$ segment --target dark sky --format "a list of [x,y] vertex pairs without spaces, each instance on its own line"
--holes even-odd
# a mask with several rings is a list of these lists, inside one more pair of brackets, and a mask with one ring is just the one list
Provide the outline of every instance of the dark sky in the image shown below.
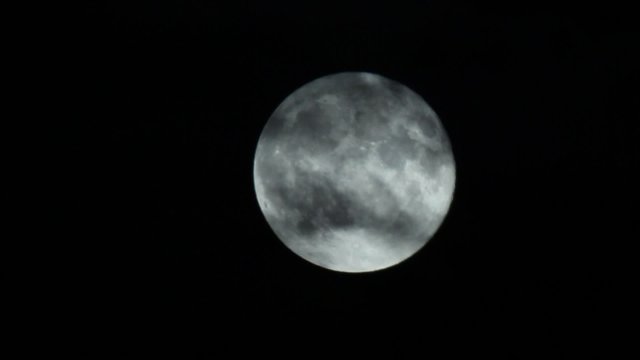
[[[214,2],[196,1],[88,2],[70,21],[59,24],[64,30],[47,57],[57,83],[53,146],[41,155],[48,166],[43,178],[41,211],[51,240],[40,248],[47,259],[46,269],[34,270],[38,295],[29,301],[45,316],[85,332],[100,331],[130,335],[161,329],[193,331],[198,347],[217,347],[237,339],[249,342],[276,332],[286,340],[296,335],[321,348],[370,332],[386,339],[377,346],[395,353],[429,355],[435,333],[452,341],[451,351],[474,351],[476,342],[498,354],[517,356],[564,343],[568,333],[592,333],[609,316],[601,303],[612,290],[610,265],[625,228],[615,225],[631,207],[631,201],[612,194],[632,181],[625,174],[636,160],[628,134],[639,135],[628,111],[633,98],[625,89],[637,79],[629,67],[637,38],[621,9],[547,6],[535,2],[504,7],[485,2],[435,1],[371,3],[365,2]],[[457,164],[457,187],[449,215],[440,230],[421,252],[400,265],[378,273],[357,275],[332,272],[311,265],[287,250],[270,230],[256,203],[252,177],[253,155],[261,129],[278,104],[296,88],[318,77],[342,71],[370,71],[403,83],[425,98],[437,113],[448,131]]]

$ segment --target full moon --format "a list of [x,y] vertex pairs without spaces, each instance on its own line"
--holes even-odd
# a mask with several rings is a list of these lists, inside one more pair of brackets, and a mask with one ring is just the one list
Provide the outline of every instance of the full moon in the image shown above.
[[380,270],[396,265],[418,252],[434,235],[443,221],[451,204],[455,185],[456,167],[448,136],[438,116],[422,97],[404,85],[376,74],[349,72],[326,76],[309,82],[292,93],[278,106],[265,125],[258,141],[254,162],[254,184],[258,203],[269,225],[277,236],[293,253],[318,266],[341,272],[366,272]]

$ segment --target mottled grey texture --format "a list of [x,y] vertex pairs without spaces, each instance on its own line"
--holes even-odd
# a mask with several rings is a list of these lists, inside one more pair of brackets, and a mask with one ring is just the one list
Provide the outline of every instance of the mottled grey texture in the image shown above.
[[361,272],[383,269],[403,261],[424,246],[439,227],[450,206],[455,185],[455,164],[448,137],[437,116],[421,97],[403,85],[377,75],[365,73],[340,73],[315,80],[296,90],[275,111],[264,128],[257,147],[254,168],[254,183],[259,204],[270,226],[289,249],[310,262],[329,269],[347,272]]

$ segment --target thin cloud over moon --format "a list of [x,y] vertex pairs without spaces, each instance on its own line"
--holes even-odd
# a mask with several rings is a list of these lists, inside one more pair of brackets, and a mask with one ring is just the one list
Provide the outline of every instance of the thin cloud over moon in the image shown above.
[[346,272],[363,272],[383,269],[402,262],[422,248],[438,229],[449,209],[455,185],[455,163],[448,137],[437,115],[421,97],[405,86],[376,74],[364,73],[341,73],[320,78],[301,87],[284,100],[268,120],[259,139],[254,162],[254,185],[259,205],[267,221],[280,240],[295,253],[310,262],[328,269]]

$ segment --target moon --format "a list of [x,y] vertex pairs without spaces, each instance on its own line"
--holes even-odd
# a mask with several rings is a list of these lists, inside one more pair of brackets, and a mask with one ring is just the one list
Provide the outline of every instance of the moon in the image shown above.
[[254,159],[254,184],[258,204],[269,226],[286,247],[307,261],[330,270],[353,273],[381,270],[398,264],[418,252],[435,234],[449,210],[455,186],[456,168],[449,138],[438,116],[422,97],[404,85],[376,74],[360,72],[345,72],[318,78],[297,89],[278,106],[266,123],[259,138]]

